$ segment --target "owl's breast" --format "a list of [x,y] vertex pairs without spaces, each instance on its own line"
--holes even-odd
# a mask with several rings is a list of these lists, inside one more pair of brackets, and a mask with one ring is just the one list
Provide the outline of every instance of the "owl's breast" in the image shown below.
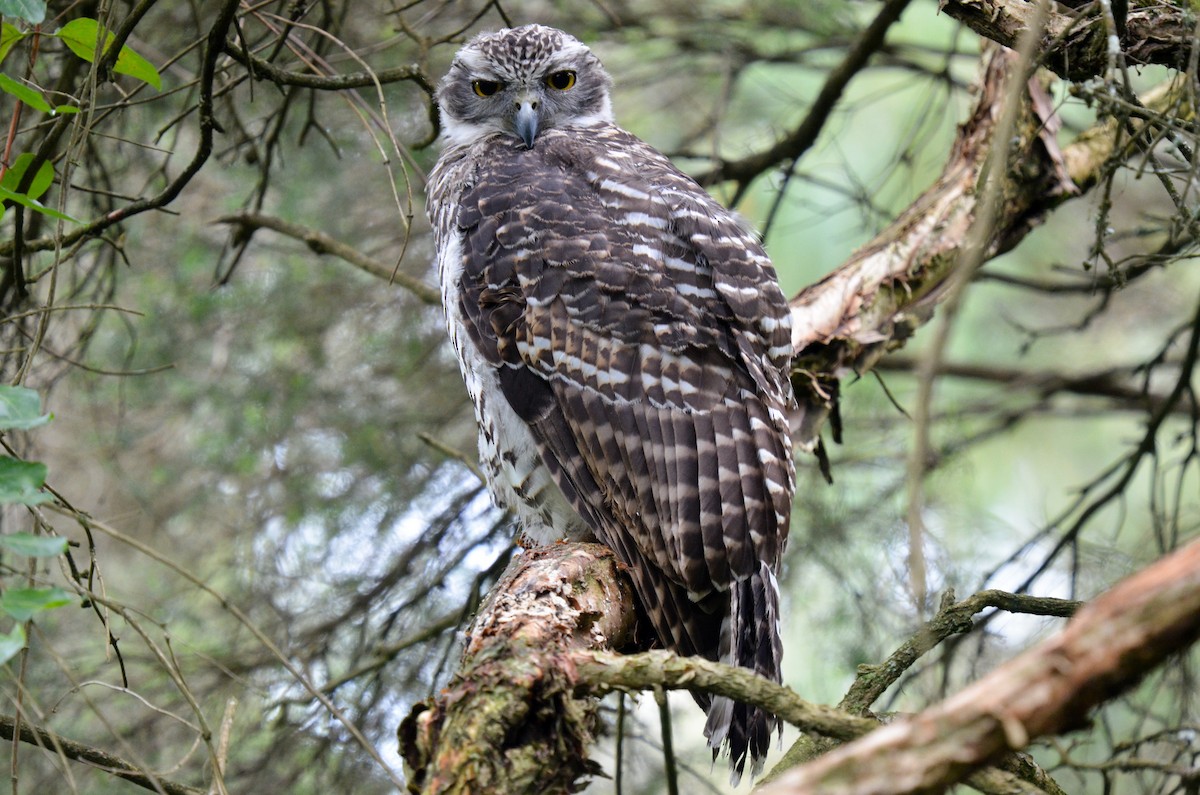
[[528,424],[516,413],[502,391],[497,367],[484,356],[468,333],[462,310],[462,254],[458,237],[453,230],[442,242],[438,254],[438,267],[447,327],[466,387],[473,404],[479,432],[478,439],[481,462],[495,505],[513,512],[522,533],[535,544],[546,544],[561,540],[583,540],[592,537],[592,530],[570,504],[556,483],[542,458]]

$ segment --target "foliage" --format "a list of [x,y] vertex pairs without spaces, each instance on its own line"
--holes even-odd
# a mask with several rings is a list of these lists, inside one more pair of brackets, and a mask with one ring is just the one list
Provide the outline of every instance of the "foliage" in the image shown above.
[[[810,112],[880,4],[841,0],[799,6],[790,0],[672,2],[242,3],[46,3],[0,0],[0,114],[6,134],[0,171],[0,368],[0,424],[12,457],[0,460],[3,552],[0,657],[9,661],[4,713],[117,757],[172,791],[392,792],[401,780],[393,732],[410,705],[447,684],[463,626],[512,553],[511,527],[491,507],[474,470],[474,421],[427,286],[435,284],[421,183],[436,154],[432,88],[465,35],[511,22],[556,23],[591,43],[614,74],[618,118],[702,179],[760,229],[789,293],[818,280],[895,219],[938,174],[971,96],[982,40],[932,2],[914,2],[824,115]],[[939,593],[990,588],[1085,599],[1197,533],[1200,511],[1193,339],[1197,323],[1195,126],[1185,105],[1149,111],[1130,98],[1177,73],[1159,65],[1050,87],[1064,147],[1108,124],[1154,123],[1096,166],[1088,193],[1047,203],[1043,227],[986,261],[965,293],[929,399],[929,454],[918,463],[929,597],[913,598],[909,563],[909,469],[928,333],[841,390],[842,445],[829,444],[835,485],[830,488],[806,455],[785,574],[787,683],[809,699],[836,703],[859,665],[881,663],[932,611]],[[1036,750],[1041,762],[1074,791],[1171,791],[1196,767],[1178,730],[1196,724],[1192,658],[1184,656],[1096,715],[1097,728]],[[1060,623],[996,610],[919,660],[873,709],[919,710]],[[629,792],[663,791],[661,737],[654,700],[647,697],[596,758]],[[127,792],[133,785],[88,766],[64,743],[57,752],[12,745],[13,792]],[[687,787],[720,792],[699,737],[698,712],[685,696],[675,703],[677,755]],[[808,124],[815,130],[806,147],[731,178],[714,176]]]
[[[6,662],[21,652],[26,643],[26,633],[22,623],[31,620],[40,613],[70,604],[73,598],[72,594],[58,587],[22,587],[17,584],[22,578],[14,573],[0,578],[4,590],[0,595],[0,612],[15,620],[16,624],[0,637],[0,663]],[[48,470],[44,464],[20,460],[9,456],[0,456],[0,504],[38,505],[50,501],[52,496],[42,491]],[[35,391],[26,388],[0,385],[0,431],[25,430],[45,425],[52,417],[42,414],[40,398]],[[16,555],[32,559],[53,558],[66,552],[66,538],[31,534],[26,531],[0,535],[0,547]]]

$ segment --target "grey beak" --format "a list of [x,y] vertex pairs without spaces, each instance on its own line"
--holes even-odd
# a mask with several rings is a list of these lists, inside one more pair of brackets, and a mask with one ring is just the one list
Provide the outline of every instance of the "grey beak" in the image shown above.
[[519,102],[518,110],[515,119],[515,131],[525,144],[527,148],[531,148],[538,132],[539,120],[536,101],[524,99]]

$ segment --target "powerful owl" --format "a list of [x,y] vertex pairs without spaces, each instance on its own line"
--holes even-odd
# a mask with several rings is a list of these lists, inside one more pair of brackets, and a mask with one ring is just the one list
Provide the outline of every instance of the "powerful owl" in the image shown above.
[[[611,79],[588,47],[559,29],[530,25],[476,36],[461,49],[437,91],[445,147],[429,179],[428,208],[434,226],[443,300],[451,338],[476,412],[481,456],[495,502],[514,513],[525,536],[536,543],[596,537],[626,564],[644,612],[664,647],[751,669],[777,682],[780,678],[778,573],[796,483],[787,415],[791,406],[789,311],[771,263],[752,232],[660,153],[614,123],[609,94]],[[757,773],[779,720],[760,710],[716,696],[702,701],[709,711],[705,732],[715,755],[725,745],[736,777],[749,756]]]

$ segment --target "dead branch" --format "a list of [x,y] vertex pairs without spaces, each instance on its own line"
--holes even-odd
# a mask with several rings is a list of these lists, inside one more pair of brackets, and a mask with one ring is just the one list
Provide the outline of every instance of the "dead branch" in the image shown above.
[[807,765],[784,774],[776,782],[759,790],[762,795],[778,795],[814,792],[857,795],[939,791],[999,754],[1025,748],[1033,738],[1085,727],[1089,710],[1131,687],[1170,656],[1188,647],[1200,637],[1200,541],[1195,541],[1118,584],[1079,611],[1062,633],[1026,652],[939,705],[882,728]]

